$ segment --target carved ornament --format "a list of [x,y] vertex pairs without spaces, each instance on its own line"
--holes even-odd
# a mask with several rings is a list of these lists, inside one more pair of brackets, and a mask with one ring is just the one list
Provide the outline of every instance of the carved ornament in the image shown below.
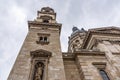
[[48,57],[48,58],[52,56],[52,53],[48,51],[40,49],[41,50],[31,51],[30,54],[33,58],[36,57]]

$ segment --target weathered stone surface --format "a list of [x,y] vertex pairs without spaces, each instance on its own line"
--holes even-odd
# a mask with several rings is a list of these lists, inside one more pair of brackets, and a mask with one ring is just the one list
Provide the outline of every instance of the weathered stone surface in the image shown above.
[[[25,40],[18,56],[14,65],[8,78],[8,80],[35,80],[35,73],[39,76],[37,73],[35,65],[39,62],[44,65],[44,69],[42,66],[43,74],[39,77],[43,80],[103,80],[101,75],[99,70],[103,70],[106,74],[105,75],[111,80],[120,80],[120,28],[114,27],[99,28],[95,29],[90,29],[87,31],[82,28],[81,30],[77,29],[75,29],[69,38],[68,51],[69,52],[66,52],[62,53],[60,44],[60,40],[61,24],[57,23],[56,20],[56,14],[53,9],[52,9],[48,7],[43,7],[38,13],[37,19],[34,21],[30,21],[28,22],[29,30],[28,34]],[[40,65],[38,65],[37,68],[38,69]]]
[[[31,63],[32,57],[30,56],[30,52],[33,51],[40,50],[40,49],[48,51],[52,53],[52,56],[49,57],[49,63],[47,65],[47,71],[46,69],[47,73],[47,78],[45,79],[50,80],[65,80],[64,65],[63,66],[62,54],[60,44],[60,28],[61,28],[60,24],[56,23],[55,24],[55,25],[53,23],[46,23],[48,26],[44,25],[38,24],[37,25],[34,23],[30,23],[29,26],[29,31],[27,36],[22,47],[20,52],[18,56],[11,72],[8,78],[8,80],[32,80],[30,76],[32,75],[31,72],[32,74],[31,70],[31,66],[34,64]],[[39,33],[47,34],[51,35],[49,37],[49,44],[41,45],[43,44],[38,44],[35,42],[39,40],[38,32]],[[45,27],[46,27],[46,29],[41,29]],[[52,24],[54,25],[50,26],[49,25]]]

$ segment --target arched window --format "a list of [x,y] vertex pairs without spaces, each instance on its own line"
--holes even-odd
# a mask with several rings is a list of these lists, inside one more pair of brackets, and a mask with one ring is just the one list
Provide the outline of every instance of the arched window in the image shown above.
[[103,79],[104,80],[110,80],[107,74],[104,70],[99,70],[99,72],[100,74]]

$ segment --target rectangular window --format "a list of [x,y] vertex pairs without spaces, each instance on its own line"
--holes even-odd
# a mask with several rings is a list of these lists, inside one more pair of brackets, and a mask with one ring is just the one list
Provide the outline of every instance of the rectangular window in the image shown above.
[[37,42],[36,40],[37,44],[43,44],[41,45],[45,44],[48,44],[50,42],[49,39],[50,34],[48,34],[38,33],[38,38],[39,38]]

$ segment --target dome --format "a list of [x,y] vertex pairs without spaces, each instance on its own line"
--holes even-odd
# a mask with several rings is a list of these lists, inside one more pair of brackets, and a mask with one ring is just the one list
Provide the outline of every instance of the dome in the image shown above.
[[76,28],[78,27],[73,27],[72,30],[74,32],[80,29]]
[[81,30],[76,27],[73,27],[72,30],[73,31],[71,35],[72,36],[78,33],[82,33],[85,32],[84,28],[81,28]]

